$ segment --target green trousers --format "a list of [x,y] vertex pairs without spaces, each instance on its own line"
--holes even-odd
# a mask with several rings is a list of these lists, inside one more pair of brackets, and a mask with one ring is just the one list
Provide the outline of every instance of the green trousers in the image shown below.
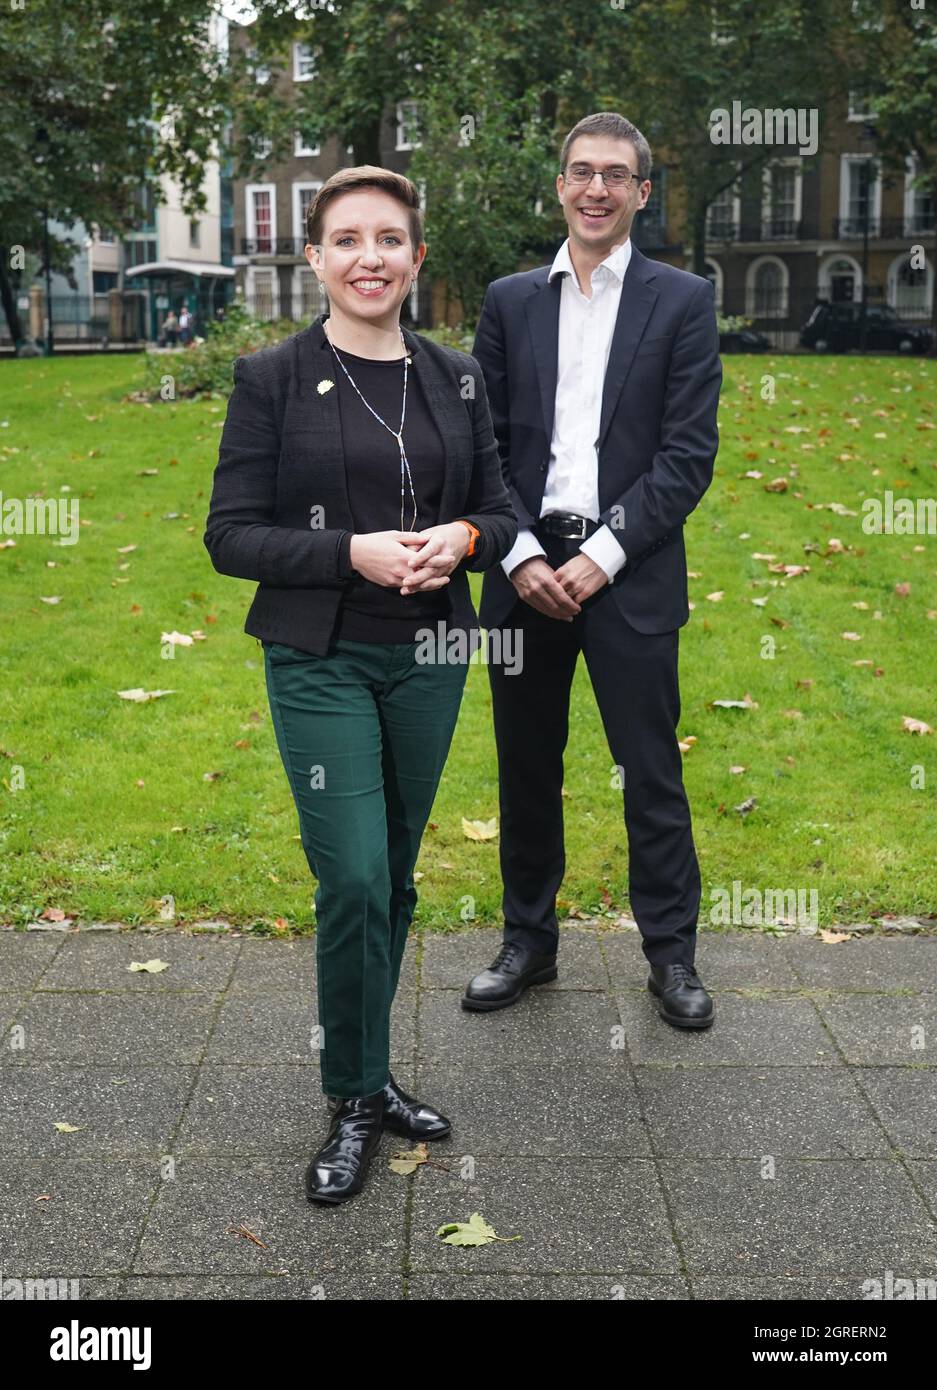
[[467,663],[419,663],[415,658],[417,644],[374,644],[339,639],[321,657],[275,643],[264,643],[266,683],[276,738],[298,812],[302,845],[316,880],[318,1033],[323,1092],[334,1097],[370,1096],[381,1090],[388,1080],[390,1012],[417,897],[412,874],[456,724],[467,673]]

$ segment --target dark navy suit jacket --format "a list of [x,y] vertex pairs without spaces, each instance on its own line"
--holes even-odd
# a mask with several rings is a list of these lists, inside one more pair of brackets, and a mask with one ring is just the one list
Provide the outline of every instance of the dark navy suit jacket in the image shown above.
[[[611,583],[619,610],[632,627],[646,634],[672,631],[689,619],[683,525],[711,482],[718,441],[716,416],[722,374],[712,286],[707,280],[664,263],[652,262],[634,247],[624,279],[605,378],[598,447],[600,520],[611,527],[628,558]],[[539,518],[552,437],[557,375],[561,275],[548,282],[549,266],[499,279],[488,287],[472,352],[482,368],[505,480],[520,527],[532,527]],[[484,627],[502,624],[519,596],[499,563],[485,574],[479,616]]]

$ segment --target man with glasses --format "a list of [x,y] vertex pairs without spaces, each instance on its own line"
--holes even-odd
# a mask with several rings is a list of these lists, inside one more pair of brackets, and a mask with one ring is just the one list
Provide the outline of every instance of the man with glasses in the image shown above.
[[[504,942],[493,964],[470,981],[462,1001],[464,1008],[492,1011],[514,1003],[527,987],[557,978],[556,896],[565,870],[562,789],[571,682],[582,650],[623,794],[629,853],[629,897],[649,967],[648,985],[663,1019],[677,1028],[707,1028],[713,1022],[713,1004],[694,967],[700,881],[676,733],[679,718],[678,631],[689,617],[683,524],[710,484],[718,445],[716,418],[722,374],[712,285],[703,278],[644,257],[630,241],[631,224],[650,196],[651,149],[641,132],[621,115],[603,111],[580,120],[564,141],[556,187],[570,233],[550,266],[509,276],[488,286],[472,352],[483,369],[505,477],[521,529],[506,559],[485,574],[479,615],[483,627],[522,630],[520,670],[488,664],[499,765]],[[596,792],[601,795],[616,780],[602,776]]]

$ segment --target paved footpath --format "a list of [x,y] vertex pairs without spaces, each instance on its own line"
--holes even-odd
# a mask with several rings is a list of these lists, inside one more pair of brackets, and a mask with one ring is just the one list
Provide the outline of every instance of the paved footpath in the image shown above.
[[[494,1014],[467,1013],[458,1004],[466,980],[493,959],[501,933],[487,929],[411,939],[394,1008],[392,1066],[399,1083],[452,1118],[453,1136],[429,1148],[431,1163],[401,1177],[387,1163],[407,1142],[386,1135],[363,1194],[337,1209],[310,1207],[302,1192],[303,1169],[325,1132],[326,1116],[313,1049],[315,941],[139,931],[0,932],[0,1000],[6,1043],[0,1055],[0,1277],[77,1278],[79,1298],[656,1299],[863,1298],[866,1280],[937,1279],[937,936],[871,934],[833,946],[811,937],[700,933],[696,964],[717,1005],[715,1027],[701,1035],[674,1030],[659,1019],[646,988],[646,968],[636,932],[567,928],[562,931],[559,981]],[[436,1229],[478,1211],[505,1240],[464,1250],[443,1244]],[[161,974],[134,973],[127,966],[156,957],[169,963]]]

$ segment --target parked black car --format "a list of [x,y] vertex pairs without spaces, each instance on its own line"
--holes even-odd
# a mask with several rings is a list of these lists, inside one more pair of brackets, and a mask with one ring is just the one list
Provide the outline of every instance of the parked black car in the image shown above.
[[[801,346],[820,352],[844,352],[862,347],[861,303],[821,303],[815,306],[800,335]],[[868,305],[865,342],[866,349],[907,353],[926,353],[930,347],[932,336],[929,326],[901,321],[891,307],[883,305]]]
[[728,330],[720,334],[720,352],[727,353],[739,352],[754,353],[763,352],[772,350],[772,342],[763,334],[753,329]]

